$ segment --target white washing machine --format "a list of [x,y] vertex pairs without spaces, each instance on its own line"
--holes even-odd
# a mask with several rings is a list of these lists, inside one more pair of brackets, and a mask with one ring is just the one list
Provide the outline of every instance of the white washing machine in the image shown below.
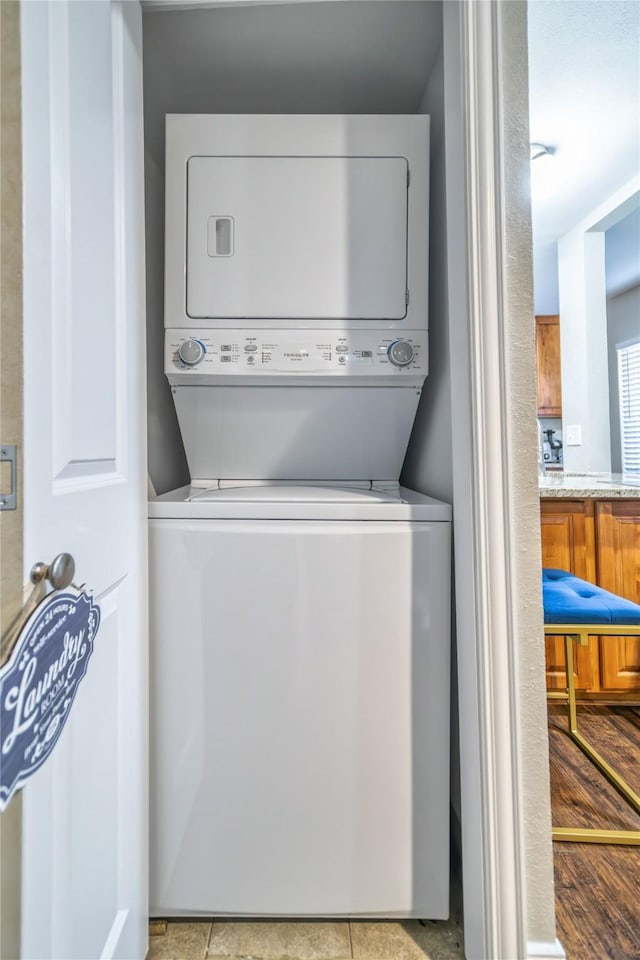
[[449,850],[449,506],[411,492],[276,485],[212,490],[184,489],[158,499],[151,506],[150,547],[152,560],[152,743],[151,902],[153,915],[410,916],[441,918],[448,916]]
[[192,477],[191,486],[154,499],[150,505],[151,665],[151,915],[446,917],[448,913],[450,506],[397,486],[427,364],[426,313],[428,117],[191,117],[168,117],[165,360]]

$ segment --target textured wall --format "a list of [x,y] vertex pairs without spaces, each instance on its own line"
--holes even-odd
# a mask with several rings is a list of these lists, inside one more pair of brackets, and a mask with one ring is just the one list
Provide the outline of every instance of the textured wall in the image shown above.
[[499,4],[503,34],[503,58],[502,91],[504,100],[503,161],[506,209],[504,228],[507,309],[505,337],[507,385],[510,391],[509,414],[509,434],[504,441],[509,444],[511,514],[517,523],[511,528],[511,583],[505,585],[513,600],[520,685],[515,700],[517,712],[512,721],[520,727],[521,808],[524,838],[527,909],[527,940],[548,943],[555,938],[546,702],[544,680],[544,645],[541,604],[539,499],[537,480],[537,447],[534,320],[532,278],[532,245],[528,189],[529,165],[528,99],[526,59],[526,3]]
[[[21,130],[20,40],[19,3],[4,0],[0,4],[0,251],[0,435],[3,443],[22,445],[22,335]],[[20,909],[21,799],[18,794],[0,817],[0,956],[5,960],[16,960],[19,954]],[[0,512],[0,634],[11,623],[22,604],[23,580],[22,528],[23,524],[21,468],[22,460],[20,455],[18,478],[18,510]],[[3,472],[3,488],[6,480]]]

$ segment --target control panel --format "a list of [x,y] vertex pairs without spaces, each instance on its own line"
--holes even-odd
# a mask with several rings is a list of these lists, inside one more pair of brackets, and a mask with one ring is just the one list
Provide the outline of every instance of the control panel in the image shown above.
[[171,381],[176,375],[216,377],[338,376],[361,377],[399,376],[425,377],[427,373],[427,333],[422,331],[405,332],[399,337],[388,332],[324,330],[305,331],[283,330],[259,330],[167,329],[165,341],[165,371]]

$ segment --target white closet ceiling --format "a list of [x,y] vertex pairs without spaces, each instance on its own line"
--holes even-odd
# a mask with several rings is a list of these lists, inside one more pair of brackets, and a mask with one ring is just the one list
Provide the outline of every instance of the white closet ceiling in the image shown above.
[[155,6],[144,7],[144,42],[145,106],[148,143],[159,160],[164,114],[168,112],[239,113],[416,113],[441,43],[442,4],[436,0],[381,0],[369,3],[354,0],[330,2],[171,10]]

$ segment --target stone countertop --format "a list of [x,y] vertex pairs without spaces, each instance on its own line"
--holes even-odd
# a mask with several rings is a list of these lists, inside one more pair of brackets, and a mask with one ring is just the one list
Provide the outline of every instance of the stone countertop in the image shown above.
[[632,477],[628,475],[600,473],[582,474],[566,474],[562,472],[550,472],[539,480],[539,493],[542,498],[574,498],[578,499],[591,498],[603,499],[622,498],[640,499],[640,477]]

